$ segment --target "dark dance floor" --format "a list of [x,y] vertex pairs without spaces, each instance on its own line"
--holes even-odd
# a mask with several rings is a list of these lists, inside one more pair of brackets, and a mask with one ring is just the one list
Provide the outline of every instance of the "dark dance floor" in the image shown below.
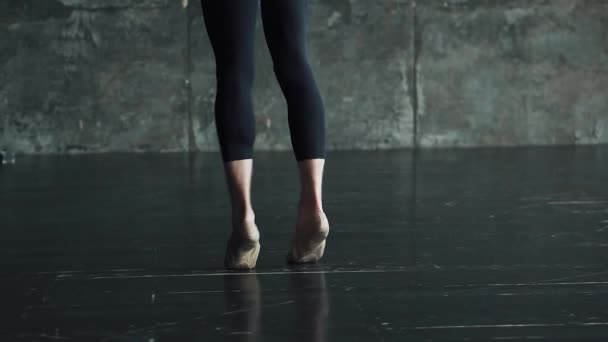
[[255,152],[252,197],[262,245],[256,273],[224,272],[222,264],[230,224],[228,200],[219,154],[127,154],[19,157],[15,165],[0,166],[1,239],[0,244],[0,341],[354,341],[533,340],[608,341],[608,147],[579,147],[425,150],[413,154],[411,150],[328,152],[324,182],[324,208],[332,225],[325,256],[319,265],[291,268],[284,262],[295,219],[299,187],[296,164],[290,152]]

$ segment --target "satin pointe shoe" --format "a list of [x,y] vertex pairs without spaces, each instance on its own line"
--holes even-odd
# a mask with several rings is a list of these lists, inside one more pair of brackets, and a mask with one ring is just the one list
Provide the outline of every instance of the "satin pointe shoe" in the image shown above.
[[260,250],[259,235],[254,239],[242,237],[238,237],[233,231],[227,243],[224,264],[225,268],[233,270],[249,270],[255,268]]
[[308,218],[301,223],[296,224],[296,231],[295,236],[292,240],[290,249],[287,256],[287,262],[293,264],[314,263],[321,259],[324,253],[326,242],[329,232],[329,223],[326,215],[324,213],[321,215],[315,216]]

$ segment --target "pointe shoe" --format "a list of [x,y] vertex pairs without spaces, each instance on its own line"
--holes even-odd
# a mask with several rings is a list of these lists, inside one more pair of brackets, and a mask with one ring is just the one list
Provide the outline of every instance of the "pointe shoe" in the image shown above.
[[260,249],[259,236],[257,239],[241,238],[237,238],[233,231],[227,243],[224,264],[225,268],[235,270],[247,270],[255,268]]
[[322,213],[322,215],[310,218],[304,224],[308,226],[304,227],[296,224],[296,232],[295,236],[292,240],[290,250],[287,256],[287,262],[291,264],[314,263],[318,261],[323,256],[329,231],[329,223],[326,215]]

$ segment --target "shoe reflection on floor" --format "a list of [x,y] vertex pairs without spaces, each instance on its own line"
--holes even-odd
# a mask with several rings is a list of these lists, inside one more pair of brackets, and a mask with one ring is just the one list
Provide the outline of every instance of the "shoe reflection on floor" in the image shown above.
[[242,335],[242,341],[250,342],[263,340],[263,336],[276,334],[285,329],[289,330],[291,338],[297,341],[322,342],[326,341],[327,323],[329,312],[329,301],[325,273],[319,269],[308,269],[304,271],[294,271],[288,275],[290,286],[287,291],[289,301],[288,310],[285,314],[292,317],[284,317],[286,322],[293,322],[288,326],[273,327],[265,326],[262,332],[263,316],[262,311],[272,309],[288,302],[284,301],[277,303],[264,303],[262,299],[263,290],[260,283],[258,274],[254,272],[229,274],[224,276],[226,311],[224,315],[231,316],[229,324],[231,331],[230,335]]

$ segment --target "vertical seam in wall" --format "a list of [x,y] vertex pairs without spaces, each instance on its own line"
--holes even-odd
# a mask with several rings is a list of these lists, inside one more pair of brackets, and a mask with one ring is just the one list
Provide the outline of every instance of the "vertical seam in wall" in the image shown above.
[[416,211],[417,199],[417,175],[418,153],[418,140],[417,136],[418,126],[418,95],[417,78],[418,48],[416,43],[417,27],[416,0],[411,0],[411,8],[412,12],[411,19],[411,26],[410,47],[412,51],[411,64],[411,87],[410,94],[412,103],[413,121],[411,166],[410,189],[411,187],[410,207],[410,211],[409,215],[412,228],[412,236],[409,237],[412,243],[409,249],[411,252],[412,261],[417,262],[417,247],[416,243],[417,239],[416,235],[417,229]]
[[185,70],[185,80],[186,100],[187,122],[187,144],[186,151],[189,152],[195,150],[193,121],[192,112],[192,97],[191,74],[191,65],[190,67],[191,59],[191,17],[189,9],[190,5],[190,1],[185,7],[186,19],[186,37]]
[[414,90],[410,91],[412,98],[413,122],[412,145],[414,149],[418,149],[418,83],[417,77],[418,61],[418,46],[417,42],[418,38],[417,26],[418,24],[417,19],[417,15],[416,0],[412,0],[411,4],[412,10],[412,37],[411,35],[412,43],[412,48],[413,52],[412,59],[412,89]]
[[418,87],[417,72],[419,48],[418,39],[418,22],[417,15],[416,0],[411,0],[412,14],[411,45],[413,54],[412,57],[412,70],[411,74],[413,90],[410,90],[412,101],[413,120],[412,147],[412,158],[411,163],[412,167],[410,188],[412,188],[410,202],[411,202],[410,221],[412,227],[413,227],[411,239],[412,243],[411,247],[412,259],[417,263],[417,246],[416,244],[417,238],[416,234],[417,230],[416,210],[417,202],[417,177],[418,155]]

